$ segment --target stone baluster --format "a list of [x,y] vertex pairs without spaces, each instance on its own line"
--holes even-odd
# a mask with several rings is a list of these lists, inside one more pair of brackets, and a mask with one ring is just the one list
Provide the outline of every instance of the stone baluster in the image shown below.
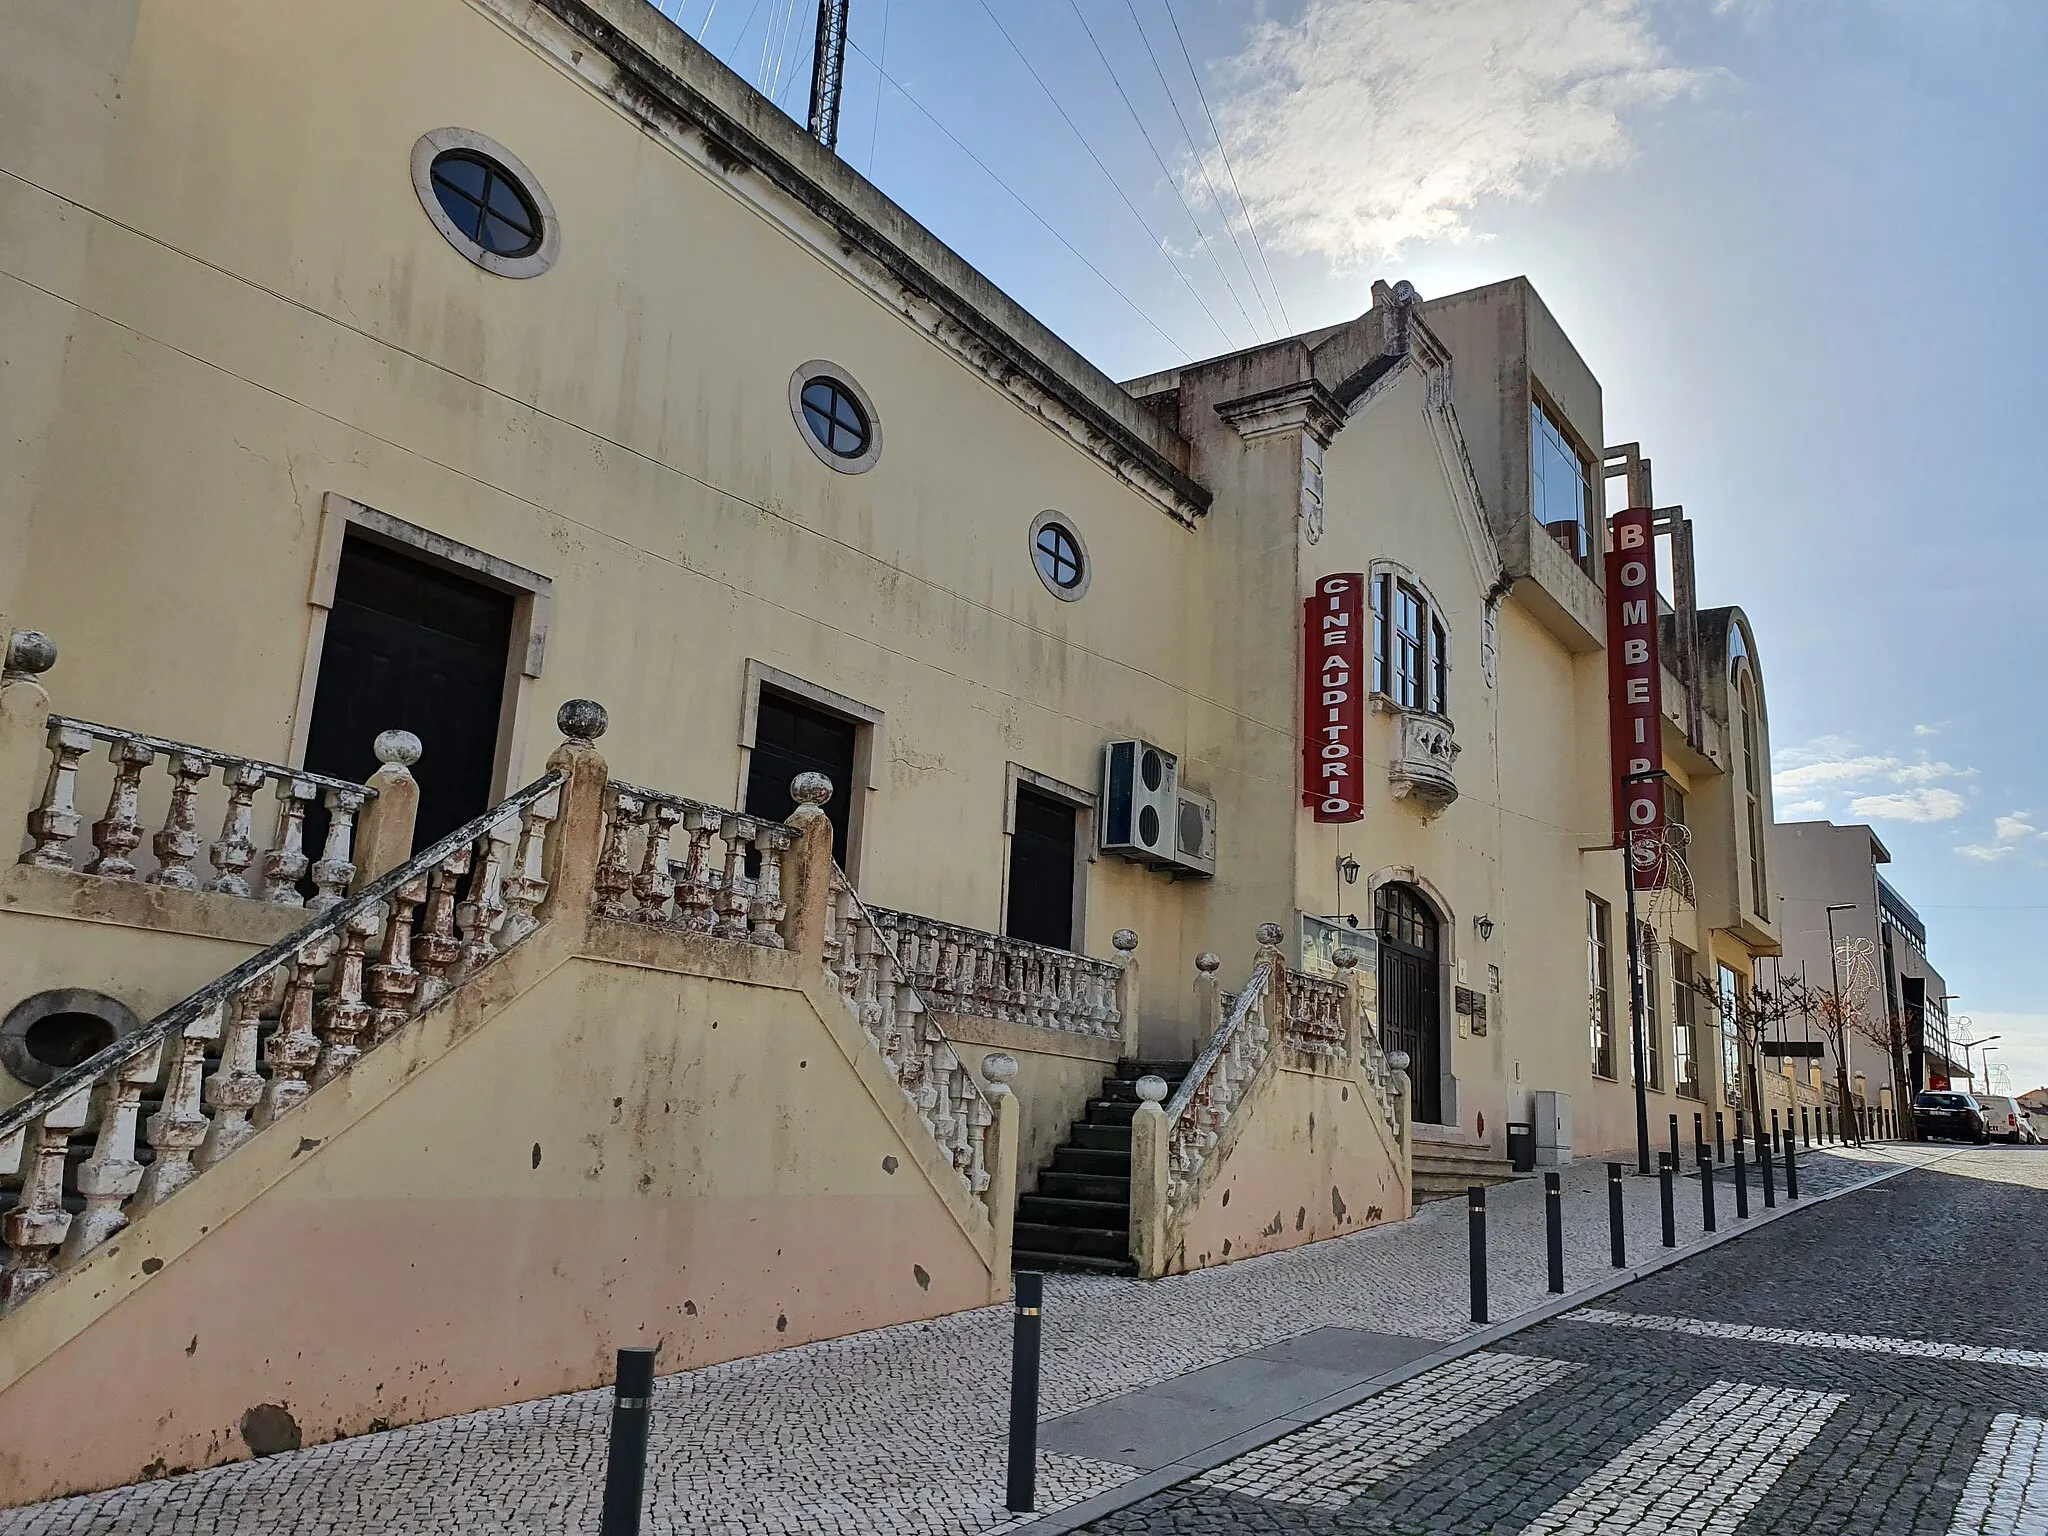
[[301,946],[294,954],[277,1027],[264,1044],[264,1056],[272,1071],[258,1105],[255,1122],[259,1129],[275,1122],[310,1095],[310,1077],[320,1061],[321,1043],[313,1028],[316,976],[335,954],[336,940],[330,933]]
[[989,1130],[995,1119],[995,1106],[990,1096],[977,1092],[972,1095],[969,1108],[970,1161],[967,1172],[971,1192],[979,1196],[986,1194],[992,1184],[987,1159]]
[[672,830],[684,815],[682,807],[651,799],[646,803],[642,818],[644,832],[641,865],[631,887],[639,903],[638,919],[649,924],[666,924],[669,917],[669,906],[675,891],[675,880],[670,866],[669,847]]
[[843,974],[844,944],[843,921],[847,899],[843,879],[834,865],[828,875],[825,902],[825,934],[823,944],[823,963],[828,975],[837,979]]
[[310,866],[304,850],[304,823],[307,810],[317,794],[317,787],[310,779],[285,777],[278,780],[276,789],[279,811],[274,844],[263,856],[265,887],[264,899],[272,904],[293,907],[304,906],[304,896],[295,888]]
[[786,948],[782,927],[788,913],[782,897],[782,874],[783,854],[795,841],[786,828],[778,823],[759,822],[753,843],[759,862],[759,875],[748,907],[749,941],[759,947]]
[[276,968],[248,984],[229,1001],[228,1016],[217,1069],[204,1081],[204,1102],[215,1112],[194,1160],[200,1169],[211,1167],[253,1135],[252,1115],[263,1097],[265,1082],[257,1067],[261,1028],[265,1012],[276,1003],[284,969]]
[[209,1046],[223,1039],[228,1003],[224,998],[184,1025],[170,1045],[170,1061],[160,1109],[144,1125],[155,1159],[142,1181],[135,1208],[139,1212],[156,1207],[196,1176],[194,1157],[209,1133],[210,1122],[202,1109],[206,1058]]
[[889,1050],[893,1009],[886,1006],[878,944],[874,930],[856,919],[849,930],[848,951],[854,973],[850,983],[863,1031],[894,1072],[896,1064]]
[[54,1274],[54,1259],[74,1219],[63,1207],[63,1177],[70,1136],[86,1124],[91,1104],[92,1086],[84,1083],[68,1097],[42,1115],[29,1130],[21,1156],[21,1187],[16,1204],[0,1222],[0,1235],[8,1248],[0,1272],[0,1312],[13,1307]]
[[223,762],[223,780],[228,793],[228,802],[219,839],[208,850],[217,875],[206,887],[210,891],[243,898],[253,895],[246,873],[257,853],[254,837],[254,797],[267,777],[265,768],[253,762],[231,759]]
[[86,873],[117,879],[133,879],[137,868],[128,856],[143,841],[139,814],[141,774],[156,756],[154,746],[136,737],[120,737],[112,742],[109,756],[117,771],[104,817],[93,825],[92,834],[97,854],[86,867]]
[[948,1043],[933,1021],[927,1019],[924,1046],[927,1094],[930,1105],[929,1121],[934,1138],[958,1171],[962,1165],[961,1154],[965,1148],[964,1125],[956,1113],[953,1074],[957,1061]]
[[559,814],[561,798],[559,789],[544,796],[523,811],[518,842],[509,871],[500,885],[507,912],[496,942],[501,953],[521,941],[539,926],[538,908],[545,899],[550,885],[544,876],[546,844],[551,825]]
[[146,882],[178,890],[200,890],[202,881],[191,865],[205,847],[197,828],[198,784],[211,775],[214,763],[201,753],[179,750],[172,753],[168,764],[174,782],[164,825],[152,840],[152,847],[160,867],[149,875]]
[[403,883],[392,895],[377,962],[368,968],[367,990],[374,1007],[371,1026],[371,1045],[381,1043],[408,1021],[422,981],[412,962],[413,926],[416,913],[427,897],[427,877],[419,876]]
[[84,1210],[75,1216],[58,1253],[58,1264],[75,1263],[128,1223],[124,1205],[142,1183],[144,1168],[136,1156],[136,1137],[141,1095],[154,1081],[161,1064],[162,1048],[158,1043],[129,1060],[102,1081],[98,1090],[99,1126],[92,1154],[75,1171],[76,1192],[84,1199]]
[[430,1007],[453,986],[456,966],[461,956],[461,943],[455,931],[455,914],[461,882],[471,865],[472,849],[466,845],[451,851],[430,874],[425,916],[414,947],[414,956],[420,971],[419,1008]]
[[718,834],[726,844],[722,881],[715,897],[719,918],[713,934],[719,938],[742,942],[748,937],[746,881],[744,866],[745,853],[752,837],[752,824],[745,818],[735,814],[723,818]]
[[593,877],[597,915],[608,918],[623,919],[633,917],[635,909],[627,896],[633,885],[633,870],[626,851],[626,841],[631,827],[637,824],[644,807],[639,797],[615,789],[612,793],[605,844]]
[[686,810],[683,824],[688,840],[686,852],[680,863],[675,901],[677,925],[687,932],[705,934],[713,932],[717,922],[714,906],[715,884],[710,846],[721,822],[720,814],[707,808],[692,806]]
[[36,867],[68,870],[74,867],[68,845],[82,825],[76,802],[77,779],[80,760],[90,749],[94,739],[90,734],[73,726],[51,725],[48,740],[52,761],[40,803],[27,819],[28,830],[36,845],[18,860]]
[[309,910],[317,913],[327,911],[342,901],[355,875],[352,848],[355,819],[368,798],[362,791],[330,788],[325,791],[324,801],[329,813],[329,822],[321,857],[311,865],[311,876],[317,891],[309,904]]
[[348,1070],[363,1053],[357,1039],[369,1025],[373,1012],[364,995],[366,946],[377,931],[379,917],[374,905],[356,913],[343,927],[340,948],[327,995],[318,1014],[322,1047],[313,1079],[313,1087],[319,1087]]
[[456,906],[455,919],[462,939],[459,954],[459,975],[467,977],[498,954],[493,938],[505,915],[500,886],[505,861],[503,825],[489,827],[477,842],[483,856],[474,865],[464,900]]

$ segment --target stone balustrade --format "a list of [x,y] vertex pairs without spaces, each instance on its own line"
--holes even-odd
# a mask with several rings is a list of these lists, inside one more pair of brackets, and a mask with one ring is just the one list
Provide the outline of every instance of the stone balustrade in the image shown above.
[[944,1152],[964,1187],[994,1213],[998,1195],[990,1183],[989,1130],[996,1117],[991,1097],[978,1086],[923,996],[899,945],[910,937],[865,905],[835,864],[828,890],[825,948],[826,964],[868,1040]]
[[[185,891],[205,891],[324,913],[341,902],[357,874],[353,847],[357,818],[378,794],[373,788],[235,754],[53,714],[48,721],[49,770],[40,801],[26,819],[30,846],[18,856],[21,864]],[[81,837],[80,780],[88,755],[105,745],[113,774],[103,814]],[[386,765],[408,766],[420,756],[420,742],[409,733],[393,731],[377,737],[377,757]],[[209,841],[202,831],[202,789],[217,773],[225,798],[218,835]],[[329,820],[318,856],[305,846],[306,814],[317,804],[324,805]],[[267,788],[277,804],[269,840],[258,842],[258,800]],[[168,797],[160,817],[145,817],[144,806],[163,793],[149,782],[153,767],[168,777]],[[315,893],[308,900],[299,887],[309,877]]]
[[796,837],[789,826],[615,780],[609,785],[603,850],[595,878],[596,912],[601,916],[771,948],[786,947],[787,912],[783,899],[783,865]]
[[1113,940],[1122,960],[1106,961],[907,913],[871,907],[873,918],[889,938],[923,999],[936,1010],[1099,1038],[1121,1038],[1125,1015],[1123,992],[1128,960],[1138,946],[1135,932],[1120,929]]
[[1345,1015],[1345,984],[1287,969],[1286,974],[1286,1004],[1282,1025],[1282,1040],[1288,1049],[1307,1055],[1342,1062],[1348,1051],[1349,1028]]
[[[0,1180],[18,1185],[17,1201],[0,1222],[0,1310],[6,1310],[284,1115],[415,1016],[539,927],[548,892],[546,857],[566,775],[553,772],[348,897],[333,868],[319,883],[327,903],[297,931],[0,1114]],[[66,721],[53,726],[52,741],[113,740],[117,762],[137,772],[168,747],[175,775],[194,777],[195,750]],[[307,803],[299,782],[361,794],[362,789],[250,763],[244,784],[258,771],[280,782],[289,826]],[[64,1189],[72,1137],[91,1130],[91,1151],[74,1171],[75,1200]],[[95,831],[100,860],[119,859],[136,844],[125,829],[113,837]],[[132,797],[125,790],[109,817],[109,832],[132,825]],[[286,859],[266,871],[266,881],[289,884],[305,866]],[[225,875],[249,866],[238,846],[217,868]],[[67,815],[62,790],[45,797],[44,813]],[[69,839],[59,819],[49,823],[52,849]],[[161,1106],[143,1118],[142,1101],[154,1094]]]
[[1275,978],[1285,974],[1279,946],[1284,936],[1278,925],[1268,923],[1258,929],[1259,954],[1247,983],[1233,995],[1223,1022],[1166,1107],[1167,1204],[1180,1206],[1246,1091],[1263,1066],[1275,1039],[1266,1004]]
[[1398,716],[1392,753],[1389,763],[1389,778],[1395,798],[1412,798],[1430,816],[1441,811],[1458,798],[1454,764],[1461,751],[1450,722],[1438,716],[1412,711],[1400,711]]

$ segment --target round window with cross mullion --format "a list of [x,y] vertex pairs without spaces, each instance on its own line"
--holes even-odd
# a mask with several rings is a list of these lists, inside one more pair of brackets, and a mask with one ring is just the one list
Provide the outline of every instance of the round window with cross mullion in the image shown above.
[[505,146],[467,129],[443,128],[423,135],[414,146],[411,169],[416,193],[427,216],[449,245],[478,267],[503,278],[532,278],[548,270],[559,256],[561,236],[554,209],[531,172]]
[[806,444],[820,461],[839,473],[862,474],[878,462],[882,444],[881,426],[873,400],[845,369],[827,361],[814,360],[803,365],[790,376],[789,402],[793,417]]
[[1039,515],[1031,526],[1031,554],[1038,577],[1052,595],[1064,601],[1077,600],[1086,592],[1090,578],[1090,565],[1084,545],[1072,522],[1059,513],[1049,511]]

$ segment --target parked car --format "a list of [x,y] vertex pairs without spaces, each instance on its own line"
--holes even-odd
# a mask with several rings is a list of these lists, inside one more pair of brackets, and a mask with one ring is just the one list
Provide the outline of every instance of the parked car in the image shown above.
[[2028,1118],[2011,1095],[1983,1094],[1976,1096],[1986,1118],[1986,1128],[1990,1137],[2018,1144],[2027,1138]]
[[1960,1092],[1928,1090],[1916,1095],[1914,1111],[1918,1140],[1930,1140],[1940,1138],[1966,1140],[1982,1144],[1989,1141],[1988,1118],[1983,1108],[1972,1095]]

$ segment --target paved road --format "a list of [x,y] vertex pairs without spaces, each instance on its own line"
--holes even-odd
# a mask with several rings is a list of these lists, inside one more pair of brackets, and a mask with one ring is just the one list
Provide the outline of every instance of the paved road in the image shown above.
[[2048,1220],[2048,1148],[1975,1149],[1804,1212],[1404,1384],[1087,1527],[1101,1536],[1244,1536],[1365,1532],[1395,1536],[1483,1533],[1853,1533],[1857,1536],[2003,1536],[2048,1532],[2048,1253],[2033,1238]]

